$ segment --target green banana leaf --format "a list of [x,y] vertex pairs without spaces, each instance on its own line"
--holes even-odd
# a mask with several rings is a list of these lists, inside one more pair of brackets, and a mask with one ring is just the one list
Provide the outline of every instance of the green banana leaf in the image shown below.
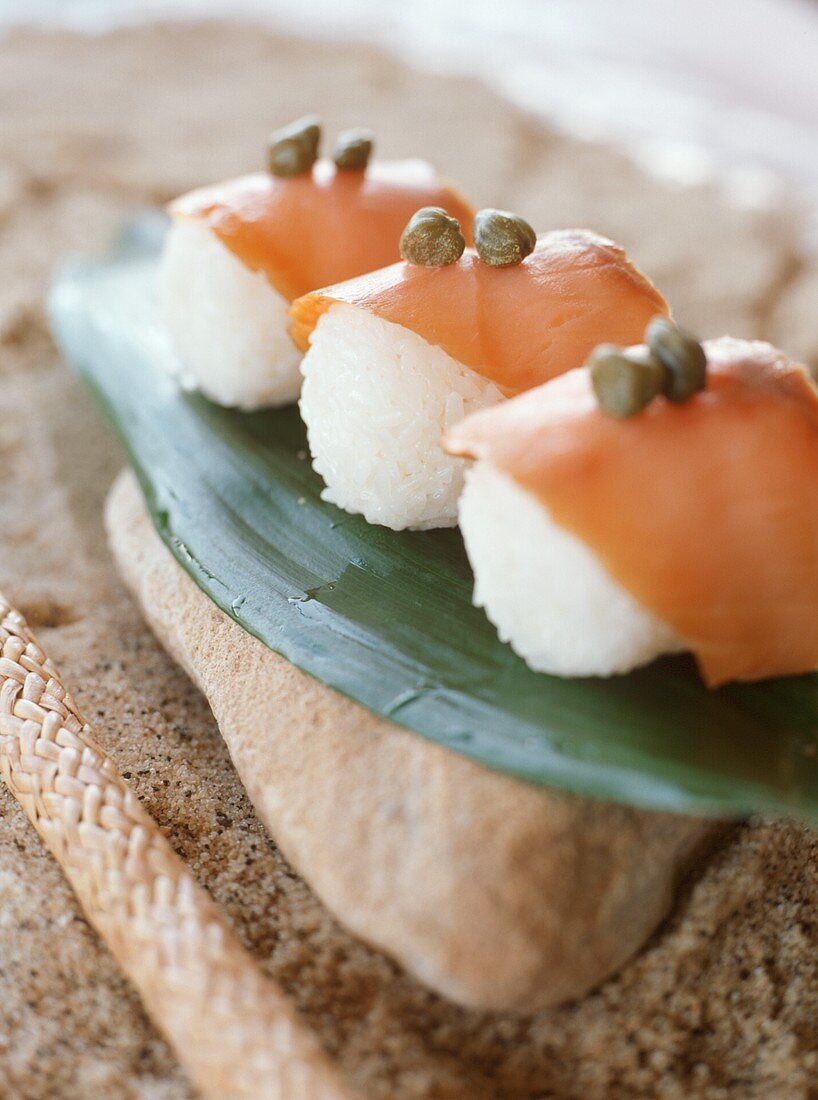
[[172,356],[157,315],[154,286],[161,235],[148,225],[121,240],[112,254],[100,261],[77,261],[59,273],[50,298],[51,322],[59,347],[96,396],[141,482],[156,529],[177,560],[213,602],[256,637],[308,673],[388,719],[485,765],[530,781],[643,806],[736,816],[759,810],[780,811],[818,820],[818,674],[707,691],[688,657],[665,659],[628,676],[604,680],[564,680],[534,673],[500,640],[482,612],[471,605],[472,577],[457,530],[397,533],[370,525],[320,500],[321,482],[311,469],[297,408],[248,414],[224,409],[181,391],[166,371]]

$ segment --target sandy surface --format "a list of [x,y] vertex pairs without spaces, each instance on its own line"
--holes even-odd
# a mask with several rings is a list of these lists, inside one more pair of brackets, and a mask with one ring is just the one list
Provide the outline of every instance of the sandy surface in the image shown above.
[[[373,124],[389,154],[428,151],[482,201],[514,207],[541,227],[588,222],[625,242],[674,303],[679,316],[708,336],[727,330],[739,335],[797,333],[797,348],[818,351],[813,270],[796,256],[790,211],[729,210],[708,190],[683,191],[648,181],[617,156],[544,133],[475,85],[413,76],[373,53],[287,44],[258,31],[210,28],[124,31],[102,41],[20,33],[0,44],[0,584],[37,627],[105,746],[263,965],[279,980],[350,1077],[374,1097],[566,1098],[683,1097],[790,1100],[818,1095],[818,880],[815,836],[797,827],[760,823],[740,831],[682,895],[672,920],[624,973],[581,1003],[524,1021],[466,1013],[440,1002],[341,930],[284,862],[255,819],[203,700],[159,649],[113,572],[102,534],[101,505],[120,459],[98,416],[54,353],[42,320],[42,294],[49,270],[63,252],[100,246],[128,211],[169,197],[185,187],[256,166],[267,128],[306,109],[322,110],[330,126]],[[168,1050],[84,919],[58,870],[9,796],[0,789],[0,1096],[30,1100],[99,1096],[177,1100],[191,1095]]]

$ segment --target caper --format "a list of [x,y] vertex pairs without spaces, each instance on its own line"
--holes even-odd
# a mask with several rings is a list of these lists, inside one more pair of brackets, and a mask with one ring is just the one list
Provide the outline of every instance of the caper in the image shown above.
[[338,138],[333,157],[336,166],[342,170],[365,170],[372,152],[373,144],[373,136],[370,131],[361,129],[354,129],[341,132]]
[[267,158],[268,170],[276,177],[290,178],[309,172],[317,159],[321,132],[320,120],[314,116],[306,116],[274,132],[269,138],[267,150]]
[[424,266],[445,266],[456,262],[463,254],[465,247],[465,240],[458,221],[440,207],[425,207],[418,210],[409,221],[400,238],[400,254],[409,263]]
[[479,256],[486,263],[492,266],[507,266],[519,264],[533,251],[536,245],[536,235],[533,229],[524,219],[510,212],[487,208],[479,211],[474,219],[474,243]]
[[663,392],[670,402],[682,403],[688,400],[694,393],[705,388],[707,360],[703,347],[694,337],[677,326],[667,318],[660,316],[651,321],[645,332],[645,339],[652,354],[666,369],[666,379]]
[[612,416],[622,419],[630,417],[640,412],[662,391],[665,373],[664,368],[650,353],[639,349],[622,350],[612,345],[599,345],[592,354],[588,362],[593,390],[601,407]]

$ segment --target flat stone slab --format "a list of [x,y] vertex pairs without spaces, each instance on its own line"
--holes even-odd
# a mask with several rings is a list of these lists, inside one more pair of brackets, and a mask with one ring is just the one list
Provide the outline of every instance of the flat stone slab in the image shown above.
[[119,477],[107,503],[107,530],[118,568],[160,641],[206,695],[247,792],[279,847],[336,916],[358,936],[392,956],[413,975],[444,996],[469,1007],[529,1013],[581,995],[613,973],[636,952],[669,911],[678,880],[696,849],[720,826],[700,819],[643,811],[537,787],[490,770],[377,717],[294,668],[218,609],[184,572],[155,533],[133,474]]

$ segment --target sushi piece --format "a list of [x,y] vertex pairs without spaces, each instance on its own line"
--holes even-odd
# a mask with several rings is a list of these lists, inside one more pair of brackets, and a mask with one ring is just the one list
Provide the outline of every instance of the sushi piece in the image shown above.
[[299,298],[291,307],[293,340],[306,353],[302,365],[304,383],[300,405],[314,464],[326,483],[324,498],[375,523],[395,529],[455,526],[464,462],[442,451],[442,435],[467,415],[538,384],[578,364],[602,338],[627,343],[639,339],[650,317],[668,312],[664,299],[612,242],[585,230],[554,231],[536,238],[526,226],[513,235],[517,250],[489,249],[478,214],[474,234],[481,252],[460,246],[461,258],[436,265],[425,258],[423,237],[412,259]]
[[590,364],[457,425],[446,439],[451,453],[473,459],[460,504],[460,525],[475,576],[474,598],[512,647],[536,670],[564,676],[607,675],[625,672],[666,653],[691,650],[708,685],[810,671],[818,665],[818,392],[804,369],[768,344],[723,338],[705,343],[687,362],[674,353],[681,345],[666,325],[649,331],[650,345],[623,353],[603,348]]
[[300,392],[300,354],[287,336],[289,302],[311,290],[379,268],[399,259],[398,241],[408,218],[423,203],[446,207],[457,217],[470,218],[471,210],[465,199],[424,161],[377,161],[367,164],[371,141],[357,136],[341,143],[333,159],[317,159],[317,124],[307,120],[288,129],[271,147],[271,170],[198,189],[179,198],[170,205],[171,224],[161,264],[159,294],[161,311],[181,367],[180,376],[185,387],[199,390],[216,403],[248,409],[293,402]]

